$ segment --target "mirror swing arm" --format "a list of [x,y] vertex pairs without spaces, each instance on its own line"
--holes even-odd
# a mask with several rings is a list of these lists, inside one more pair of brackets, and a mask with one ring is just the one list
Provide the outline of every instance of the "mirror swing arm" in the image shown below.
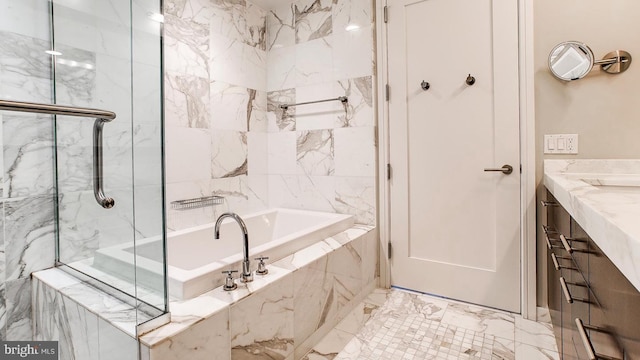
[[600,60],[595,60],[592,50],[585,44],[575,41],[566,41],[555,46],[552,50],[549,56],[548,65],[551,72],[556,78],[566,81],[578,80],[586,76],[592,69],[594,65],[599,65],[603,71],[612,74],[618,74],[627,70],[630,66],[632,59],[631,55],[627,51],[621,50],[617,50],[606,54],[604,59]]

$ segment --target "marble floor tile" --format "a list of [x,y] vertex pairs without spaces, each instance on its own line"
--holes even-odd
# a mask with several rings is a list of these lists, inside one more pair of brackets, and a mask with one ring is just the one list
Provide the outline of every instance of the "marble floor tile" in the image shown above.
[[311,351],[302,360],[376,360],[403,359],[412,360],[439,359],[492,359],[514,360],[559,359],[551,325],[545,321],[544,308],[539,311],[542,321],[538,322],[526,320],[518,315],[421,294],[395,289],[376,289]]
[[538,322],[524,319],[517,315],[515,319],[516,331],[515,342],[522,343],[543,349],[555,351],[557,349],[556,340],[554,335],[552,326],[550,323]]
[[447,307],[446,311],[442,319],[442,322],[455,325],[479,332],[483,332],[488,334],[507,339],[515,340],[515,320],[513,315],[477,306],[459,303],[450,303]]
[[527,344],[517,343],[515,349],[515,353],[516,359],[531,360],[559,360],[559,353],[555,350],[550,350],[541,348]]

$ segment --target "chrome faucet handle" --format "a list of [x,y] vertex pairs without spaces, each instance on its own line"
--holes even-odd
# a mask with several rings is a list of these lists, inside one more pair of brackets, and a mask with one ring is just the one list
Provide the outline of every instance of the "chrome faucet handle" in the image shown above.
[[239,271],[237,270],[225,270],[227,271],[222,271],[223,274],[227,274],[227,276],[225,279],[225,283],[223,287],[224,292],[225,291],[231,291],[237,289],[237,284],[236,284],[232,275],[233,273],[237,273]]
[[268,274],[268,270],[264,261],[265,260],[269,259],[269,257],[262,256],[254,259],[255,260],[259,261],[258,267],[255,274],[264,275]]

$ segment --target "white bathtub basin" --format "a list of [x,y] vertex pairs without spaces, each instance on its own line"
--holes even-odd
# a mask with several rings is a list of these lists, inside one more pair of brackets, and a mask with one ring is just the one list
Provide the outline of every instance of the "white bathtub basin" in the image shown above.
[[[231,269],[239,270],[242,257],[243,238],[239,225],[229,218],[223,222],[220,232],[220,240],[214,240],[214,223],[170,233],[167,237],[169,291],[171,296],[178,299],[189,299],[222,285],[225,278],[221,271]],[[276,261],[292,253],[354,226],[354,217],[350,215],[285,209],[270,209],[242,217],[248,228],[252,270],[256,270],[257,262],[252,259],[259,256],[269,256],[267,263]],[[162,245],[160,237],[136,241],[136,264],[138,268],[137,281],[142,284],[158,284],[159,278],[157,257],[161,253]],[[110,273],[132,274],[131,267],[134,260],[134,246],[130,244],[116,246],[98,250],[94,262],[94,266]]]

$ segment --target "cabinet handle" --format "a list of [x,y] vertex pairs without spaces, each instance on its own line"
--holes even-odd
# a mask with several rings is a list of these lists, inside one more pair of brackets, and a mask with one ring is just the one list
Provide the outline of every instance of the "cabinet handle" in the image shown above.
[[[551,255],[552,261],[556,270],[565,269],[574,270],[578,270],[577,268],[569,266],[560,265],[557,259],[559,258],[553,253],[551,253]],[[562,259],[570,259],[572,258],[560,257]]]
[[559,240],[551,240],[547,235],[545,235],[545,239],[547,244],[548,249],[551,250],[555,248],[562,248],[562,246],[554,245],[553,246],[552,241],[558,242],[557,241]]
[[551,206],[558,206],[558,203],[553,201],[540,200],[542,201],[541,202],[542,206],[546,207]]
[[586,243],[587,241],[586,240],[569,238],[568,240],[564,235],[560,234],[560,241],[561,241],[564,248],[570,255],[574,252],[588,253],[592,253],[588,250],[572,248],[569,244],[568,241],[569,240],[576,242]]
[[550,226],[546,225],[542,225],[544,233],[548,235],[549,234],[556,234],[558,233],[556,229],[555,229]]
[[570,246],[565,236],[561,234],[560,237],[560,239],[566,251],[570,254],[572,253],[574,249]]
[[603,332],[607,332],[602,329],[594,326],[584,325],[580,318],[576,318],[575,321],[577,328],[578,332],[580,336],[587,354],[589,360],[621,360],[621,359],[603,355],[597,354],[589,337],[587,333],[586,334],[586,329]]
[[590,303],[590,301],[586,299],[579,298],[575,298],[570,294],[567,283],[576,286],[585,287],[585,285],[580,284],[572,282],[568,282],[563,278],[565,277],[561,277],[559,278],[563,294],[567,303],[571,304],[575,301],[577,301],[585,303]]

